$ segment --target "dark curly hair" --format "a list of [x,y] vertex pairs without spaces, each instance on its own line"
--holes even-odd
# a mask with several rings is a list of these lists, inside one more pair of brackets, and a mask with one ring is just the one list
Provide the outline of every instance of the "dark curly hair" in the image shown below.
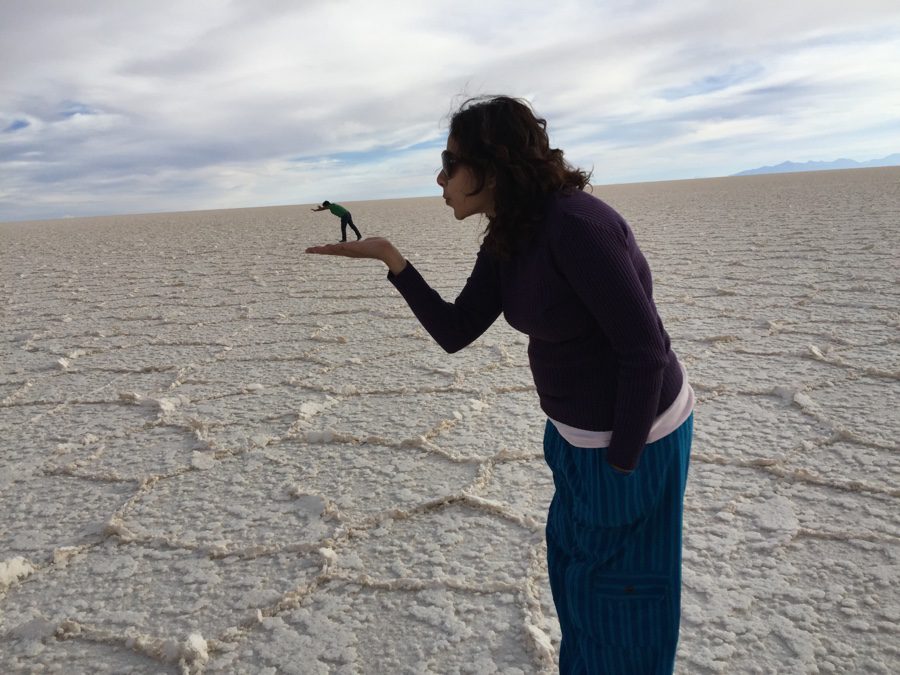
[[465,101],[451,117],[449,134],[457,144],[459,158],[474,172],[478,187],[470,194],[478,194],[490,181],[494,191],[494,215],[488,217],[484,242],[487,249],[503,258],[508,258],[530,239],[537,224],[541,220],[547,198],[554,193],[564,190],[585,189],[591,174],[567,164],[560,149],[550,147],[546,120],[536,116],[529,104],[523,100],[506,96],[475,97]]

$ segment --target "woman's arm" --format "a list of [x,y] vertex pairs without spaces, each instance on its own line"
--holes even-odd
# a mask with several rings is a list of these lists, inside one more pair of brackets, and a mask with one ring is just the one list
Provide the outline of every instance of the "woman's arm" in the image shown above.
[[390,272],[388,278],[402,295],[422,325],[442,348],[451,353],[462,349],[480,336],[499,316],[501,309],[500,290],[496,267],[484,252],[479,252],[474,268],[464,287],[454,302],[444,301],[438,293],[428,285],[418,272],[387,239],[375,237],[357,241],[307,248],[307,253],[378,259],[386,264]]
[[663,371],[668,361],[668,344],[652,299],[649,268],[628,227],[612,210],[606,207],[589,218],[570,218],[558,232],[553,247],[557,262],[576,293],[596,319],[616,356],[619,365],[611,441],[607,455],[609,464],[625,472],[635,468],[656,414],[663,381]]

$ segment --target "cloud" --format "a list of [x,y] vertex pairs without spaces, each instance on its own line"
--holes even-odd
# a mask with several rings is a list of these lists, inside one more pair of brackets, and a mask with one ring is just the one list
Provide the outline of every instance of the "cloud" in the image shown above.
[[452,105],[471,93],[510,93],[528,98],[548,121],[552,139],[574,162],[596,169],[595,179],[610,182],[717,175],[763,164],[850,156],[862,159],[900,147],[900,93],[894,83],[900,78],[900,20],[891,2],[819,0],[737,3],[690,0],[679,4],[648,1],[455,2],[452,11],[441,5],[400,0],[383,6],[355,0],[329,2],[101,1],[74,3],[45,1],[0,8],[0,220],[87,214],[318,202],[323,192],[342,200],[434,194],[434,171]]

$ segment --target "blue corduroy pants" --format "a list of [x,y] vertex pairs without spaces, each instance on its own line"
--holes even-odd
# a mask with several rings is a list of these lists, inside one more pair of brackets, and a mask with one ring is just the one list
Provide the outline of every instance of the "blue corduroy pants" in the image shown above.
[[645,447],[638,466],[630,475],[619,474],[605,462],[606,448],[585,449],[572,446],[561,437],[552,422],[547,422],[544,439],[545,458],[552,471],[556,490],[550,506],[546,531],[550,584],[561,627],[560,674],[667,675],[673,672],[679,631],[683,500],[688,470],[693,423],[692,415],[675,432]]

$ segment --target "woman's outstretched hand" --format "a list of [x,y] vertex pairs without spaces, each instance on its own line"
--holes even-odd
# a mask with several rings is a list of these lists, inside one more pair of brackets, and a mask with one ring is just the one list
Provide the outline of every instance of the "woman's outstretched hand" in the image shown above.
[[309,247],[305,252],[313,254],[332,255],[356,258],[367,258],[380,260],[385,263],[393,274],[399,274],[407,264],[405,259],[389,240],[379,237],[369,237],[361,240]]

